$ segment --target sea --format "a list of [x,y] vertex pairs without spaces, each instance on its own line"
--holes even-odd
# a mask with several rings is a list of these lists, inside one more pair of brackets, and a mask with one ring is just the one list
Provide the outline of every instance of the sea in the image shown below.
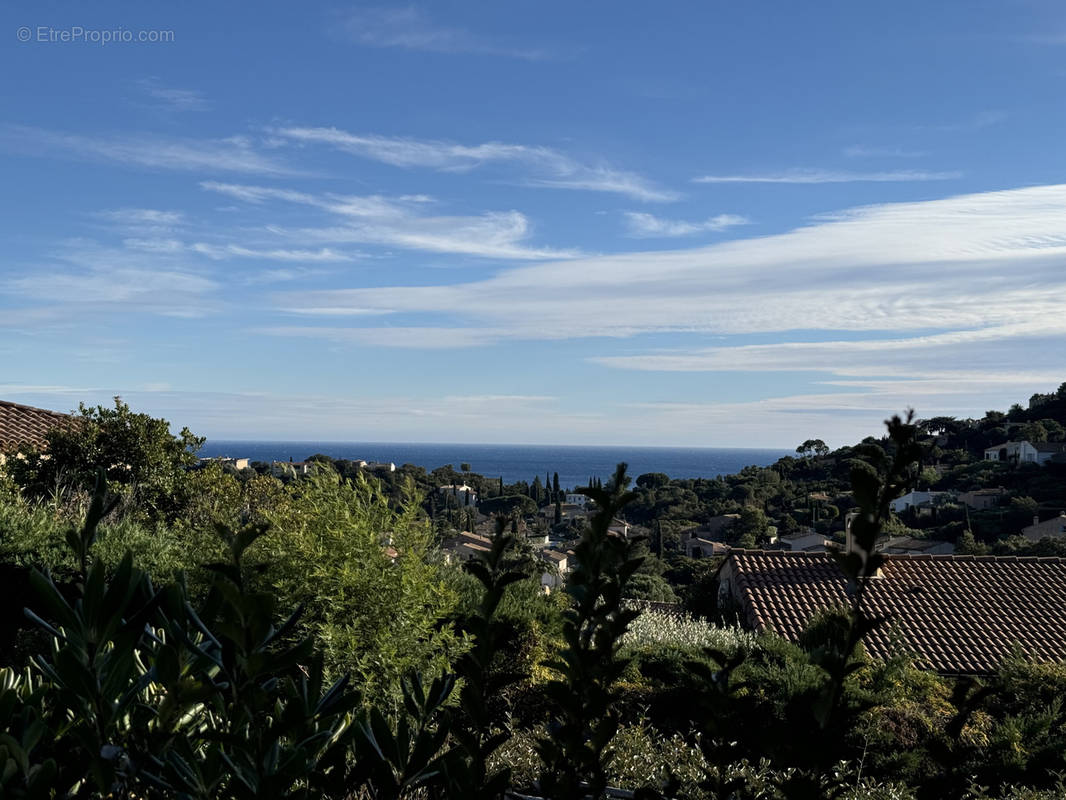
[[448,464],[459,470],[463,463],[469,464],[473,472],[509,483],[559,474],[560,486],[570,488],[587,485],[590,478],[609,479],[620,461],[628,463],[628,474],[634,478],[644,473],[661,472],[673,478],[712,478],[736,473],[748,465],[766,466],[793,451],[767,449],[536,445],[463,444],[297,441],[239,441],[209,440],[199,453],[204,457],[248,458],[254,461],[301,461],[315,454],[323,454],[335,459],[362,460],[422,466],[428,471]]

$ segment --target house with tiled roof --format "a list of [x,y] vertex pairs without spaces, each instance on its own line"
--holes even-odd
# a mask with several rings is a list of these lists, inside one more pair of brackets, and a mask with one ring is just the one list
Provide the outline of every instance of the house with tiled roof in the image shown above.
[[[885,618],[885,623],[863,641],[869,655],[883,660],[898,652],[900,647],[916,655],[918,665],[948,675],[976,675],[992,673],[1016,646],[1033,661],[1066,662],[1066,559],[1008,556],[888,555],[877,576],[869,579],[863,601],[868,615]],[[735,609],[746,628],[773,631],[795,643],[815,613],[850,604],[849,582],[829,554],[794,552],[733,550],[718,571],[720,607]]]
[[995,507],[1001,502],[1007,493],[1006,489],[1002,487],[989,487],[962,493],[958,495],[959,502],[974,510],[985,510]]
[[43,449],[47,446],[46,435],[52,428],[70,426],[74,419],[71,415],[0,400],[0,452],[16,452],[21,448]]
[[1057,516],[1041,521],[1039,516],[1034,516],[1032,524],[1022,529],[1021,535],[1031,541],[1039,541],[1044,538],[1061,539],[1066,538],[1066,512],[1061,512]]
[[686,556],[692,558],[723,556],[728,554],[730,550],[729,544],[694,536],[684,541],[683,548]]
[[491,551],[493,539],[473,532],[463,531],[443,543],[441,548],[446,561],[466,561],[472,558],[486,555]]

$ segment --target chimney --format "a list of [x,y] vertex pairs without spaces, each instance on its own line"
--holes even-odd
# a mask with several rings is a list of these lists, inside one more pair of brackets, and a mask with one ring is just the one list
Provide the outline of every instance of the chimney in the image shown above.
[[858,512],[848,512],[845,516],[845,553],[849,554],[854,550],[854,545],[851,530],[853,520],[858,516]]
[[1032,523],[1034,526],[1039,524],[1040,520],[1039,515],[1034,515],[1033,519],[1033,523]]

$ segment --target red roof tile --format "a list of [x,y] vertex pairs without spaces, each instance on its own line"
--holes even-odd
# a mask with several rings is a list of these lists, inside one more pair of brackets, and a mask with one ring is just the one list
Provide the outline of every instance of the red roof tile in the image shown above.
[[45,434],[54,427],[69,425],[74,418],[69,415],[0,400],[0,450],[8,450],[29,444],[40,449],[46,445]]
[[[947,674],[982,674],[992,672],[1016,644],[1035,661],[1066,661],[1066,558],[927,555],[887,555],[879,577],[870,579],[864,602],[868,614],[888,618],[885,624],[866,639],[865,648],[874,658],[885,658],[898,650],[897,632],[904,645],[917,655],[919,664]],[[771,629],[794,642],[816,611],[849,603],[846,578],[828,553],[734,551],[723,566],[732,565],[734,580],[733,591],[748,625],[757,629]]]

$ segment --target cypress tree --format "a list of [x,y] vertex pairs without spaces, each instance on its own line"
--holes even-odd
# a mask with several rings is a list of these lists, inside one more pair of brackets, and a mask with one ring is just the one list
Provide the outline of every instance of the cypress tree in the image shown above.
[[562,520],[561,504],[561,500],[558,495],[556,496],[555,507],[554,524],[559,525]]
[[559,477],[558,472],[555,472],[553,478],[552,484],[553,488],[553,494],[557,500],[560,492]]

